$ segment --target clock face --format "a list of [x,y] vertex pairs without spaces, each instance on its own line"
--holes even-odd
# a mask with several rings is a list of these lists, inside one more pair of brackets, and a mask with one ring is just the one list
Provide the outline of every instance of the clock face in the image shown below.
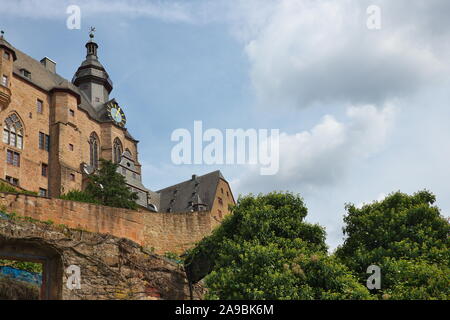
[[120,106],[115,102],[110,102],[107,106],[107,111],[109,116],[114,123],[119,126],[124,127],[126,122],[126,118],[124,113]]

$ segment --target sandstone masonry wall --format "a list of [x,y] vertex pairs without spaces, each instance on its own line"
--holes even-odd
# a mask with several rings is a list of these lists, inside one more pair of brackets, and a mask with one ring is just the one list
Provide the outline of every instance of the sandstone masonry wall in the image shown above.
[[182,213],[155,213],[147,211],[136,211],[58,199],[40,197],[20,194],[0,193],[0,209],[8,212],[42,221],[52,221],[54,225],[64,225],[68,227],[98,233],[110,234],[117,237],[129,239],[148,249],[152,249],[155,253],[162,254],[167,252],[182,253],[211,232],[213,227],[210,211]]

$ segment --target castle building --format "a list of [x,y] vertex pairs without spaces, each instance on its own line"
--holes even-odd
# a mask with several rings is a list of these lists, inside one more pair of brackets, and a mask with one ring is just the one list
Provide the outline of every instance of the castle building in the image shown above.
[[111,160],[119,165],[118,172],[125,176],[127,185],[138,194],[137,204],[153,211],[167,212],[216,210],[215,215],[219,217],[227,213],[227,205],[235,203],[229,186],[219,171],[200,177],[194,176],[193,180],[154,192],[143,186],[141,165],[138,158],[138,141],[127,131],[125,109],[115,98],[109,97],[114,87],[108,73],[98,59],[98,46],[91,31],[90,39],[86,44],[86,57],[77,70],[71,82],[56,74],[56,63],[47,57],[39,61],[32,58],[14,47],[0,35],[0,121],[3,127],[2,143],[0,143],[0,178],[29,191],[34,191],[44,197],[57,197],[70,191],[84,189],[89,175],[94,174],[99,166],[99,159]]

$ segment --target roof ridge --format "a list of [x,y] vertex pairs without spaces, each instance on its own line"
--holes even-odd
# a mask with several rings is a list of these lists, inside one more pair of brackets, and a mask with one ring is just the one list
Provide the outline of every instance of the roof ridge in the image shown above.
[[[183,181],[179,183],[166,187],[157,191],[158,193],[165,190],[176,187],[177,186],[184,184],[188,182],[192,181],[192,179],[188,179],[188,180]],[[216,170],[202,175],[201,176],[197,176],[197,178],[202,178],[206,176],[219,173],[218,177],[224,179],[222,174],[221,174],[220,170]]]

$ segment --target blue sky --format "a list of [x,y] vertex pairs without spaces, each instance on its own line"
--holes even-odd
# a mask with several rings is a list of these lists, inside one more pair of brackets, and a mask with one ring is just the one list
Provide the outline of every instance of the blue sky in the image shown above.
[[[329,245],[332,249],[342,242],[342,220],[345,202],[359,204],[379,199],[393,191],[413,192],[427,188],[437,195],[437,204],[447,217],[449,212],[450,114],[450,22],[442,16],[442,12],[450,12],[450,3],[444,0],[430,0],[425,7],[420,0],[377,1],[279,0],[223,0],[161,1],[127,0],[59,1],[55,0],[27,1],[0,0],[0,28],[6,31],[6,39],[19,49],[37,59],[47,56],[56,61],[59,74],[70,80],[83,59],[90,26],[95,26],[100,59],[114,83],[113,97],[124,107],[129,131],[138,139],[144,184],[154,190],[188,179],[192,173],[201,174],[220,169],[231,183],[235,195],[280,190],[300,192],[309,208],[308,221],[327,227]],[[194,120],[202,120],[205,128],[281,129],[280,170],[276,176],[261,176],[256,168],[241,166],[172,165],[170,156],[173,145],[169,137],[177,127],[192,130]],[[376,31],[368,30],[366,9],[371,3],[381,7],[382,29]],[[71,3],[81,7],[81,30],[68,30],[66,9]]]

